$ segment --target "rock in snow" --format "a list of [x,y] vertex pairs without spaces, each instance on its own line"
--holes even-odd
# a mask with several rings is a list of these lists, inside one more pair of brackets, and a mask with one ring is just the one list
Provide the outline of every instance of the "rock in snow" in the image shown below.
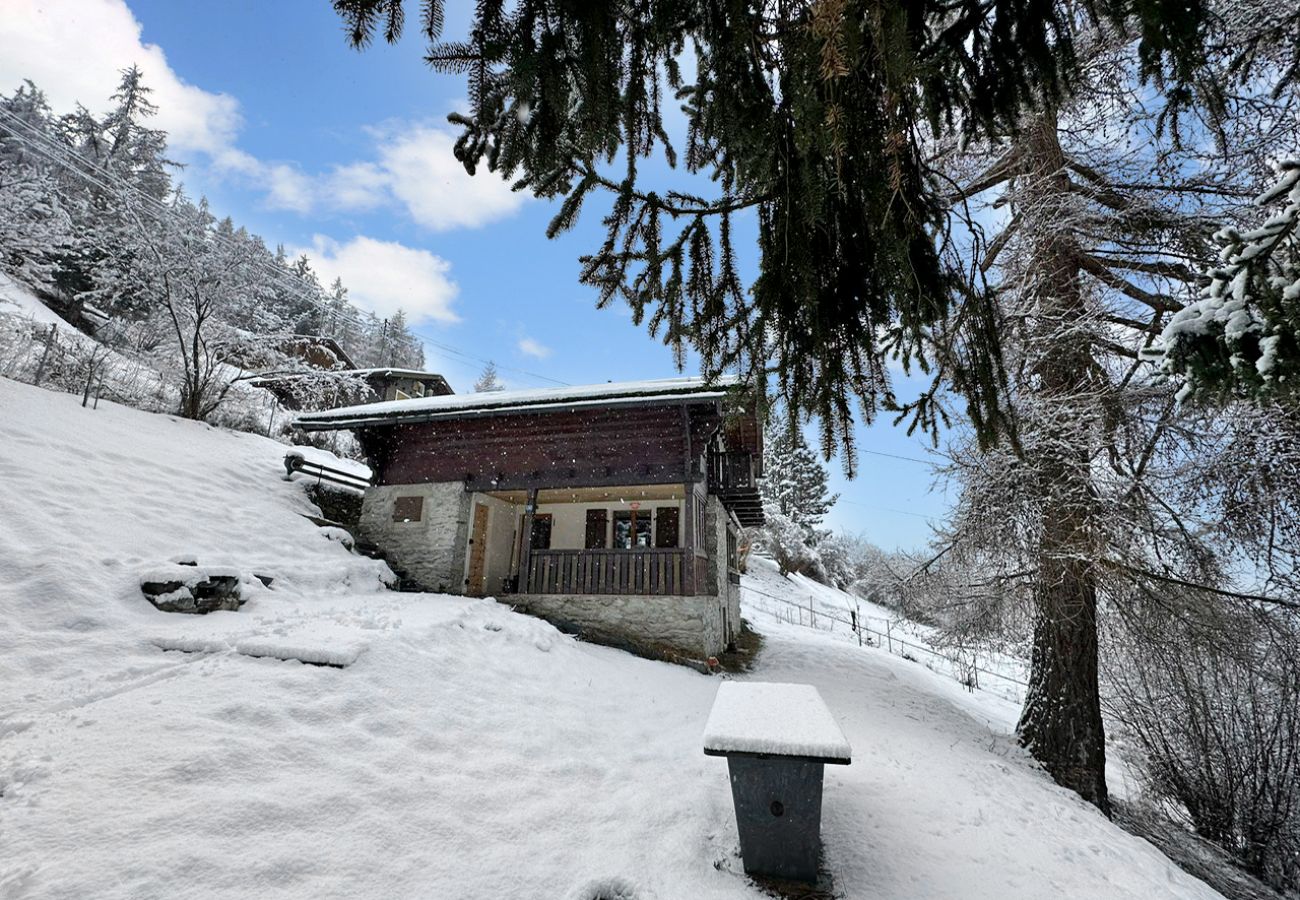
[[217,568],[199,567],[197,562],[179,562],[167,568],[152,569],[140,576],[141,591],[153,606],[161,611],[194,614],[204,614],[219,610],[235,611],[245,603],[240,591],[240,577],[238,573],[225,567]]

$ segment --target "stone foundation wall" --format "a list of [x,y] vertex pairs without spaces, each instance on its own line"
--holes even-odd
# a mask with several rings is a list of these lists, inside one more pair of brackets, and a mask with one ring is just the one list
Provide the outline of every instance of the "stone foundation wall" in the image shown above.
[[739,634],[741,626],[740,599],[739,585],[732,585],[728,576],[727,543],[727,531],[730,526],[730,517],[724,505],[716,496],[709,496],[706,507],[704,544],[710,558],[708,588],[717,594],[720,607],[719,616],[724,622],[724,646],[732,643]]
[[722,602],[716,596],[576,595],[513,595],[501,599],[521,610],[548,620],[562,629],[580,634],[585,639],[617,646],[627,644],[639,645],[647,649],[667,647],[699,659],[717,655],[726,647],[727,639],[723,629]]
[[[464,572],[471,498],[460,482],[406,485],[391,485],[368,488],[365,495],[358,527],[361,538],[382,548],[388,560],[421,586],[430,591],[460,594],[464,589]],[[398,497],[423,497],[421,516],[418,521],[393,521],[394,503]]]
[[728,582],[724,599],[728,612],[728,622],[730,626],[727,642],[729,645],[734,642],[739,635],[742,623],[740,604],[740,586]]

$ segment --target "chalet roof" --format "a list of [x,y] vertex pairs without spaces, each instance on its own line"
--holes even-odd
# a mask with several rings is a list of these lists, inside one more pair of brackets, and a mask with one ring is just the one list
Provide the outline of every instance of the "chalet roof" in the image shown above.
[[432,372],[392,367],[372,367],[351,370],[351,374],[366,376],[380,376],[418,380],[445,380],[441,374]]
[[438,373],[390,367],[354,368],[344,368],[278,373],[249,379],[249,383],[255,386],[281,381],[287,381],[326,374],[344,377],[358,377],[367,379],[375,377],[401,378],[420,381],[440,381],[446,383],[444,376]]
[[723,399],[728,389],[740,383],[736,376],[723,376],[711,382],[697,376],[539,389],[503,391],[440,396],[381,402],[303,414],[294,423],[308,432],[384,425],[398,422],[429,421],[436,419],[464,418],[513,412],[536,411],[608,406],[649,405],[657,402],[672,403]]

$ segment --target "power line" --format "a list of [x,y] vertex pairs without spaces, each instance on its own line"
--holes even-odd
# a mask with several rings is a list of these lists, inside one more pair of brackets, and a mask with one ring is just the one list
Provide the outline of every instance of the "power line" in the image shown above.
[[[105,170],[85,171],[92,165],[9,111],[0,109],[0,115],[21,127],[27,133],[23,134],[0,121],[0,129],[43,157],[111,194],[115,188],[136,197],[165,215],[175,216],[177,211],[119,176]],[[371,325],[357,315],[340,312],[309,292],[291,273],[264,261],[254,258],[249,262],[264,274],[287,286],[290,294],[328,315],[332,324],[340,322],[364,329]],[[466,353],[411,330],[424,342],[454,356],[486,365],[490,362],[500,368],[537,380],[569,387],[567,382],[516,367],[498,364],[493,361]],[[207,232],[213,240],[232,251],[242,249],[212,227]]]
[[[25,135],[0,122],[0,131],[4,131],[51,162],[62,167],[86,181],[109,192],[117,190],[133,195],[165,215],[177,216],[176,209],[145,193],[119,176],[107,171],[88,172],[79,166],[90,166],[89,162],[74,155],[69,149],[58,144],[6,110],[0,109],[0,115],[16,122],[30,133]],[[311,295],[291,273],[272,264],[254,258],[250,263],[263,273],[287,286],[290,294],[330,315],[336,320],[366,328],[368,324],[355,315],[341,314],[319,298]],[[230,250],[242,249],[213,228],[207,228],[208,235],[212,240]]]
[[929,522],[934,521],[934,517],[913,512],[850,500],[838,498],[836,503],[844,503],[905,515],[921,518]]
[[443,351],[473,362],[481,363],[485,365],[490,363],[500,369],[515,372],[536,379],[550,382],[562,386],[571,386],[569,383],[547,376],[510,366],[498,363],[493,360],[477,357],[424,336],[419,335],[425,342]]
[[927,465],[933,465],[933,461],[908,456],[859,448],[858,452],[884,457],[915,462]]

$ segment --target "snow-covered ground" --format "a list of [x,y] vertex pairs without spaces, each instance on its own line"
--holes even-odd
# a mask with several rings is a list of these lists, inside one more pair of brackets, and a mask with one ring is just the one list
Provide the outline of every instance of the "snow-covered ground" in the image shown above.
[[935,628],[904,618],[891,609],[817,582],[798,573],[780,577],[776,564],[768,559],[754,556],[749,568],[751,577],[743,583],[744,603],[761,618],[786,622],[841,635],[856,642],[859,634],[864,643],[874,644],[900,656],[909,656],[935,671],[1017,703],[1023,702],[1027,678],[1027,666],[1024,657],[1001,652],[946,646]]
[[[702,734],[719,680],[580,642],[491,601],[388,592],[383,565],[356,555],[300,515],[313,510],[299,486],[281,481],[282,444],[106,404],[83,410],[77,398],[0,380],[0,897],[83,898],[222,897],[503,898],[755,898],[763,896],[741,872],[725,762],[702,754]],[[766,644],[748,679],[815,684],[853,747],[853,765],[827,767],[823,826],[827,864],[845,898],[1217,897],[1034,769],[1007,734],[1016,706],[988,692],[967,693],[949,676],[878,650],[750,613]],[[158,613],[138,594],[139,575],[181,557],[276,578],[269,590],[249,581],[244,609],[195,617]],[[275,658],[295,655],[348,664],[340,669]]]

